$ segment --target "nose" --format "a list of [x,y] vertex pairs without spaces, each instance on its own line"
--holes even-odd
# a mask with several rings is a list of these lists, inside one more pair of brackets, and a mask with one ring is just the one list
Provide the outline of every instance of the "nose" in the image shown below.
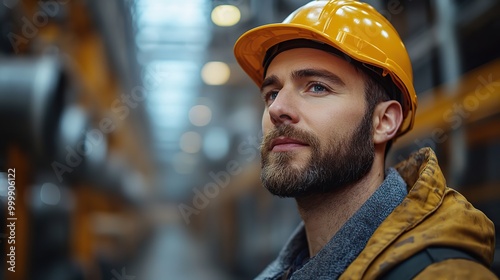
[[283,124],[290,124],[297,123],[299,119],[296,96],[293,93],[293,91],[283,88],[279,92],[277,96],[268,109],[271,122],[276,126]]

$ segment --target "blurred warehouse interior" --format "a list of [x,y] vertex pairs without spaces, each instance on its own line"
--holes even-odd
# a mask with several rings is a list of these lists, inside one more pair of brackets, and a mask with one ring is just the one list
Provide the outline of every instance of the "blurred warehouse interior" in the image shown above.
[[[308,0],[105,0],[3,0],[0,6],[0,219],[7,222],[8,169],[15,169],[16,273],[8,272],[4,253],[0,256],[1,279],[251,279],[274,258],[299,221],[294,201],[275,198],[261,188],[259,180],[259,155],[261,103],[256,87],[236,64],[232,50],[235,41],[245,31],[258,25],[280,21]],[[498,239],[500,228],[500,25],[500,2],[495,0],[468,1],[462,0],[367,0],[391,21],[403,38],[412,60],[419,105],[414,131],[396,142],[389,156],[389,163],[393,164],[420,147],[432,146],[437,152],[450,186],[460,190],[474,205],[484,211],[496,225]],[[500,245],[498,245],[493,270],[500,276]],[[6,241],[9,233],[0,232],[2,252],[8,252]]]

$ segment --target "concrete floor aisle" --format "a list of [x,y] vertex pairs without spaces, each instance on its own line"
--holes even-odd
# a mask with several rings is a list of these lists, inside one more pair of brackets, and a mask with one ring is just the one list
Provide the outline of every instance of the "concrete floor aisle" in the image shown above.
[[137,265],[137,276],[134,280],[219,280],[231,279],[223,273],[224,272],[217,269],[211,261],[212,258],[207,253],[206,247],[188,233],[186,229],[181,226],[173,225],[166,225],[158,229],[149,247],[145,251],[145,256]]

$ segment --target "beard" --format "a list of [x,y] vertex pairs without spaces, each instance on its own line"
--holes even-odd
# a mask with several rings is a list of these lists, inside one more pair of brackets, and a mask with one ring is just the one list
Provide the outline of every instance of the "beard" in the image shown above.
[[[352,185],[362,179],[369,171],[373,163],[375,154],[372,133],[371,114],[366,113],[361,122],[350,137],[333,136],[323,148],[317,136],[289,125],[280,125],[264,136],[261,146],[261,163],[262,167],[261,178],[262,183],[271,193],[280,197],[304,197],[314,194],[327,193],[337,191]],[[297,152],[270,152],[272,140],[281,136],[292,138],[307,144],[311,152],[305,165],[301,167],[291,164]]]

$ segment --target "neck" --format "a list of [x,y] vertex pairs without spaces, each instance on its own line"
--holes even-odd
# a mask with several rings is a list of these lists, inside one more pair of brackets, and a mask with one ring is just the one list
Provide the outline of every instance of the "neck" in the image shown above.
[[368,174],[358,182],[354,184],[326,194],[316,194],[305,197],[296,198],[300,214],[304,222],[310,257],[315,256],[338,231],[353,214],[361,207],[383,182],[384,178],[384,169],[374,162],[373,166]]

